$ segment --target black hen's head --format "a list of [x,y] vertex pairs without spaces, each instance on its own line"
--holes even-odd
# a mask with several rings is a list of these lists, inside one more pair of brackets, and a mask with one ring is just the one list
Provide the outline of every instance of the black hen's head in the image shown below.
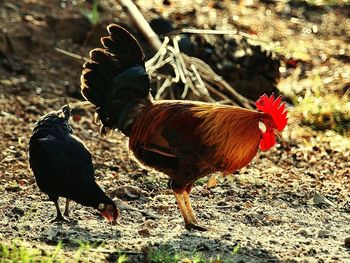
[[38,122],[36,124],[34,129],[34,133],[39,132],[37,131],[43,132],[47,131],[49,133],[53,133],[58,135],[61,133],[73,133],[73,132],[68,122],[71,115],[71,109],[69,105],[64,105],[60,110],[52,112],[49,113],[40,118]]
[[116,221],[119,216],[119,211],[116,206],[114,202],[110,199],[108,198],[109,200],[99,204],[97,208],[98,211],[113,225],[117,224],[116,223]]

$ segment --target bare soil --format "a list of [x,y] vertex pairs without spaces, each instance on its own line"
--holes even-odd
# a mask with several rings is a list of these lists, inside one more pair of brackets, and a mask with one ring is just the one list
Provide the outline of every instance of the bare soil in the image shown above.
[[[199,251],[207,258],[219,256],[229,262],[350,262],[350,251],[344,240],[350,236],[350,201],[349,197],[350,169],[350,139],[331,131],[321,133],[300,125],[300,120],[293,116],[293,108],[290,106],[290,121],[281,141],[271,151],[258,154],[251,164],[237,173],[226,177],[218,176],[218,184],[209,189],[206,178],[198,181],[191,195],[192,203],[200,221],[211,229],[207,232],[186,231],[172,193],[168,188],[166,176],[140,165],[132,159],[127,147],[127,139],[117,132],[106,138],[100,138],[97,126],[92,122],[93,108],[80,102],[79,81],[82,61],[56,52],[56,47],[84,56],[96,45],[105,25],[111,22],[123,23],[132,28],[127,16],[113,1],[101,1],[100,24],[92,26],[82,13],[92,7],[89,1],[76,1],[75,5],[67,1],[28,0],[22,1],[0,1],[0,242],[8,243],[12,240],[22,240],[27,246],[52,251],[59,242],[63,243],[64,259],[75,262],[75,252],[79,245],[77,241],[93,244],[84,260],[94,262],[114,262],[120,253],[128,254],[130,262],[148,262],[148,252],[161,249],[192,252]],[[290,58],[296,67],[282,66],[282,78],[278,86],[285,93],[303,96],[323,82],[321,93],[345,94],[349,88],[350,37],[349,6],[311,6],[303,2],[280,3],[240,1],[221,1],[218,7],[215,1],[196,1],[190,5],[185,1],[170,1],[170,6],[158,1],[139,1],[140,8],[148,19],[158,14],[174,19],[177,25],[225,28],[238,27],[246,32],[252,32],[268,42],[259,42],[267,48],[275,43],[274,49],[285,62]],[[98,182],[117,203],[121,211],[117,226],[110,226],[95,210],[72,203],[71,223],[61,225],[48,223],[55,215],[54,205],[38,189],[28,164],[28,142],[35,123],[43,114],[59,108],[68,102],[74,109],[71,123],[76,135],[84,141],[92,153]],[[232,252],[237,245],[241,248],[233,257]]]

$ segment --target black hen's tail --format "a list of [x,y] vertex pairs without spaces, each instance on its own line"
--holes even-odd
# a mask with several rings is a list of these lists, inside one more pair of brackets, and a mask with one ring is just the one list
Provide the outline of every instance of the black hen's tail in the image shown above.
[[99,48],[93,49],[90,53],[90,60],[83,65],[83,69],[81,77],[81,88],[83,96],[89,101],[96,106],[96,112],[101,122],[100,134],[104,134],[110,129],[116,128],[125,133],[135,115],[132,111],[136,106],[147,102],[149,95],[149,79],[145,69],[144,58],[143,52],[136,39],[125,29],[115,24],[111,24],[107,28],[109,36],[101,38],[103,48]]

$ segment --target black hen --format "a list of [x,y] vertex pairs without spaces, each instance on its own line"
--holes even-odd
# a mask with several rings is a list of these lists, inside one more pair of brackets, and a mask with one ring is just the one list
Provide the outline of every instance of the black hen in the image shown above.
[[57,217],[52,221],[64,220],[59,207],[58,202],[59,197],[63,197],[67,198],[66,206],[64,215],[68,216],[69,208],[69,200],[73,200],[82,205],[92,207],[99,210],[102,215],[114,225],[119,213],[114,202],[108,197],[105,194],[97,184],[94,177],[94,169],[90,152],[79,138],[73,135],[73,131],[68,122],[70,115],[70,107],[66,104],[61,110],[49,113],[42,117],[36,124],[31,138],[29,144],[29,162],[35,176],[38,187],[50,197],[48,198],[54,202],[57,210]]

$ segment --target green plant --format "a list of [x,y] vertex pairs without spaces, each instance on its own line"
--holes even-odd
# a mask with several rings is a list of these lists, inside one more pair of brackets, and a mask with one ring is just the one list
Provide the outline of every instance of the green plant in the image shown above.
[[234,256],[239,253],[240,248],[240,244],[237,244],[233,249],[232,253],[230,254],[233,256]]
[[161,248],[154,250],[149,250],[147,259],[151,262],[158,263],[172,263],[176,262],[197,263],[203,262],[202,259],[202,255],[199,253],[194,251],[192,252],[177,252],[175,251],[171,248],[165,247],[161,247]]
[[59,255],[62,250],[62,242],[59,242],[56,246],[56,247],[52,254],[51,253],[51,257],[50,257],[53,262],[58,262],[60,261],[59,256]]
[[206,256],[201,252],[195,250],[191,251],[184,251],[178,252],[171,248],[165,247],[161,247],[154,250],[148,251],[147,259],[149,262],[156,263],[160,262],[165,263],[223,263],[234,262],[237,254],[238,254],[240,249],[240,245],[238,243],[233,249],[229,257],[218,254],[211,256]]
[[89,243],[85,243],[81,241],[77,240],[76,242],[79,246],[79,247],[75,254],[75,260],[76,262],[80,262],[83,261],[83,257],[84,258],[86,253],[88,252],[90,248],[90,244]]
[[322,6],[326,6],[341,5],[349,3],[349,0],[306,0],[307,3],[311,5]]
[[25,246],[22,242],[15,240],[8,244],[0,244],[0,262],[12,262],[31,263],[37,262],[44,263],[59,262],[63,262],[63,260],[60,256],[60,252],[62,251],[62,244],[60,243],[56,246],[54,251],[48,253],[43,251],[39,249],[29,248]]
[[84,10],[82,11],[83,15],[85,15],[93,25],[96,25],[99,21],[99,11],[98,13],[99,0],[94,0],[93,3],[92,10]]
[[122,254],[120,255],[119,255],[117,260],[116,263],[123,263],[128,261],[128,259],[127,255]]
[[334,95],[330,94],[322,96],[318,94],[312,95],[309,94],[305,96],[303,100],[301,100],[295,109],[295,113],[296,117],[300,119],[303,124],[308,125],[317,130],[333,130],[343,135],[350,135],[350,100],[349,96],[345,95],[340,98]]

